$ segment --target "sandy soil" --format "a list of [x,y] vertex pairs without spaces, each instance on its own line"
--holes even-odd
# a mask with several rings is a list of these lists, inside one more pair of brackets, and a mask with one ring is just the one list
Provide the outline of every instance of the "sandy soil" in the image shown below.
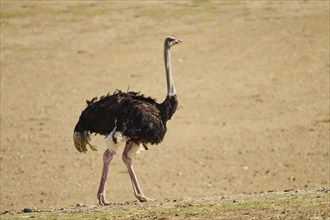
[[[166,88],[162,52],[163,40],[166,35],[178,36],[184,43],[172,49],[172,66],[180,105],[173,118],[168,124],[168,133],[163,143],[136,157],[135,166],[142,188],[147,196],[160,199],[228,195],[232,194],[323,187],[329,186],[329,1],[236,1],[124,2],[101,2],[53,1],[49,2],[31,1],[1,1],[1,203],[0,210],[19,210],[25,207],[58,207],[97,203],[96,195],[102,166],[102,156],[105,146],[103,137],[95,137],[92,142],[99,147],[99,151],[81,154],[73,147],[72,132],[81,111],[85,106],[85,100],[111,92],[116,89],[141,91],[162,101],[165,96]],[[112,163],[107,186],[108,200],[115,202],[134,201],[134,197],[128,175],[119,154]]]

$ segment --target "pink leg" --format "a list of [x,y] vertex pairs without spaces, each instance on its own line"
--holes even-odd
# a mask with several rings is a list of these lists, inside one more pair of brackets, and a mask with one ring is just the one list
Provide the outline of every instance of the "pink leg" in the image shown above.
[[132,184],[135,196],[140,202],[144,202],[151,201],[154,199],[147,198],[142,191],[139,185],[132,163],[132,159],[128,157],[128,153],[131,149],[133,144],[135,143],[131,142],[127,142],[125,146],[124,153],[123,151],[122,157],[123,161],[127,167]]
[[110,163],[113,157],[113,155],[108,149],[104,152],[103,157],[103,167],[101,179],[98,192],[97,195],[99,202],[99,204],[103,206],[104,205],[108,205],[111,204],[107,202],[105,198],[105,184],[107,180],[108,171],[109,169]]

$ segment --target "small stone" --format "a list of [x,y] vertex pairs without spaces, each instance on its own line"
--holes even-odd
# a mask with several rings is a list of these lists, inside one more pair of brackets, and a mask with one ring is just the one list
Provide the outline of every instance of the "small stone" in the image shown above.
[[291,176],[292,177],[288,177],[288,180],[293,182],[297,179],[295,177]]
[[75,207],[82,207],[83,206],[82,203],[77,203]]
[[32,212],[32,209],[30,208],[24,208],[23,211],[25,213]]

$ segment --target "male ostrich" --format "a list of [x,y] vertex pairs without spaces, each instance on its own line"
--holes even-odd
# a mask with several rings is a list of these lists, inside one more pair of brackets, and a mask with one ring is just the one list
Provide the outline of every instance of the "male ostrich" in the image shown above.
[[97,149],[89,143],[90,139],[90,134],[94,133],[106,136],[107,148],[103,155],[103,167],[101,179],[97,195],[100,205],[109,205],[105,198],[105,185],[107,178],[110,163],[119,145],[125,143],[124,150],[122,156],[123,161],[127,167],[132,184],[135,196],[141,203],[152,200],[147,198],[141,190],[132,164],[132,160],[134,156],[139,150],[148,149],[147,144],[159,144],[163,139],[167,130],[166,123],[172,116],[175,112],[178,104],[176,96],[176,92],[172,76],[170,54],[170,48],[182,41],[174,37],[168,36],[164,42],[164,57],[167,85],[167,95],[165,99],[162,103],[157,103],[154,99],[133,91],[125,92],[117,91],[110,95],[103,96],[98,101],[96,97],[90,101],[86,101],[87,105],[86,109],[82,111],[80,118],[74,129],[73,139],[76,149],[80,152],[87,152],[86,144],[90,146],[92,151]]

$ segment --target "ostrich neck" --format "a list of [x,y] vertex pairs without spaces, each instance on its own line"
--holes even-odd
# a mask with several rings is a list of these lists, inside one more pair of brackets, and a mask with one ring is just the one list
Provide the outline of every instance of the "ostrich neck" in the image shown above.
[[170,48],[169,47],[165,41],[164,50],[164,58],[166,74],[167,86],[167,96],[171,96],[172,97],[176,95],[176,92],[173,80],[171,66]]

